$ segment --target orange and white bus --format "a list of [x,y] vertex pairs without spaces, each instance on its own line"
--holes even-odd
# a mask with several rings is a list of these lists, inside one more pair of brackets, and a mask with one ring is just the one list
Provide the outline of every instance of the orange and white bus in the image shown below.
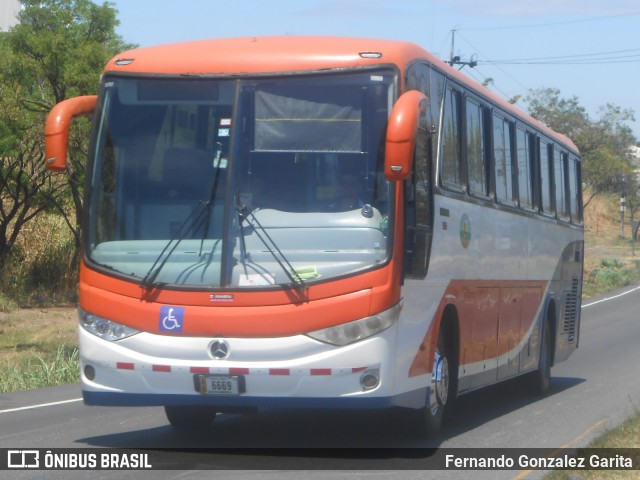
[[402,407],[415,410],[428,431],[437,429],[447,408],[458,395],[526,373],[542,391],[548,387],[552,364],[565,360],[578,345],[583,252],[580,158],[575,145],[412,43],[349,38],[269,37],[209,40],[137,49],[118,54],[105,68],[99,95],[67,99],[52,110],[46,128],[46,162],[53,171],[66,170],[69,125],[74,116],[92,114],[94,127],[88,163],[79,294],[81,384],[87,405],[164,405],[170,423],[179,427],[208,425],[219,411],[252,411],[263,407],[356,408]]

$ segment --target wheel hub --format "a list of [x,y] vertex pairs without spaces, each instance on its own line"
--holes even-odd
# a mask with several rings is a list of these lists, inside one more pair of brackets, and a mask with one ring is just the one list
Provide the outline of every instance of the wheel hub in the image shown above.
[[437,351],[434,360],[434,367],[431,381],[430,400],[430,404],[429,406],[433,415],[436,415],[440,409],[444,408],[448,399],[449,381],[449,370],[447,358],[440,355]]

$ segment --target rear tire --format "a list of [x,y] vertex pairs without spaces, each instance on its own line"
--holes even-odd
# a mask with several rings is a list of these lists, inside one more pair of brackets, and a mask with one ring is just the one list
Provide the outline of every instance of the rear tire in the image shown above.
[[165,414],[170,424],[175,428],[188,430],[205,429],[211,426],[216,417],[217,411],[211,407],[205,406],[165,406]]
[[531,374],[531,382],[530,382],[533,392],[539,395],[543,395],[548,392],[550,384],[551,374],[552,350],[551,323],[548,319],[543,326],[543,330],[541,338],[540,355],[537,370]]

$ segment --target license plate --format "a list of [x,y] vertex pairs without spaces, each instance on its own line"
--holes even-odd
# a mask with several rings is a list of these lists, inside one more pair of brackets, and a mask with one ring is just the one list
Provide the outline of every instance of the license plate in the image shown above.
[[244,378],[239,376],[213,375],[200,375],[199,388],[200,393],[205,395],[209,394],[218,395],[238,395],[244,391]]

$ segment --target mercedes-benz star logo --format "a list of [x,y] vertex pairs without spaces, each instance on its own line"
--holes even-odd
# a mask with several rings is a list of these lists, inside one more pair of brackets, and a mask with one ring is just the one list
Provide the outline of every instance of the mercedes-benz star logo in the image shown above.
[[221,360],[227,358],[230,352],[230,348],[228,343],[224,340],[214,340],[210,345],[210,350],[211,354],[214,359],[219,359]]

